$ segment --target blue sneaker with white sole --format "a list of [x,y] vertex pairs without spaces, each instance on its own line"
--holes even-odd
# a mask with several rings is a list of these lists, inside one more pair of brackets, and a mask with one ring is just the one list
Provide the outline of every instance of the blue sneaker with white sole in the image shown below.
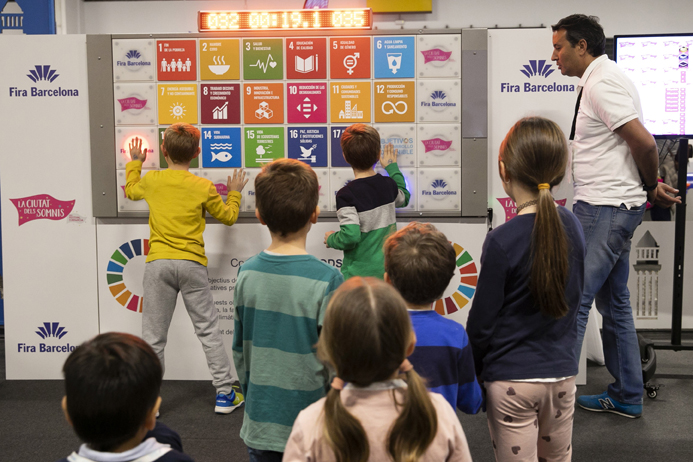
[[239,407],[244,404],[244,399],[242,393],[239,391],[232,390],[230,394],[217,394],[216,400],[215,413],[220,414],[229,414]]
[[577,404],[582,408],[589,411],[598,412],[608,412],[613,413],[630,418],[639,418],[642,414],[642,404],[637,404],[639,405],[621,403],[608,396],[607,391],[599,395],[585,395],[577,398]]

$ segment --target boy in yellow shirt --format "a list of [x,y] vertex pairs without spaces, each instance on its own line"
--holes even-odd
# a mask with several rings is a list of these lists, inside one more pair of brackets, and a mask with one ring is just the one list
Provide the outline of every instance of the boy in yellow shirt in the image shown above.
[[141,150],[142,140],[135,138],[129,147],[132,161],[126,165],[126,196],[132,200],[146,200],[149,206],[150,250],[145,264],[142,338],[150,344],[164,366],[164,349],[178,294],[180,291],[199,340],[202,344],[217,393],[215,413],[228,414],[243,403],[243,395],[232,388],[235,379],[231,372],[231,365],[220,334],[218,316],[208,282],[207,259],[204,249],[203,232],[205,228],[205,211],[209,213],[225,225],[232,226],[238,218],[242,191],[247,181],[242,170],[234,170],[233,177],[228,177],[228,196],[225,204],[211,181],[196,176],[189,172],[190,162],[200,154],[200,130],[188,124],[178,123],[167,127],[161,149],[169,166],[167,170],[149,172],[145,177],[141,177],[142,162],[146,159],[146,150]]

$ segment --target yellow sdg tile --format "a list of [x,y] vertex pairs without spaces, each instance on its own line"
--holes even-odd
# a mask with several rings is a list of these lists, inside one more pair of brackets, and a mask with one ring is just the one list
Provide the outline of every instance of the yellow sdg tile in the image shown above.
[[165,125],[181,122],[185,122],[191,124],[198,124],[197,95],[197,84],[183,83],[176,83],[172,84],[158,84],[158,124]]
[[240,77],[240,60],[239,53],[240,43],[239,39],[201,39],[199,43],[200,69],[200,80],[238,80]]
[[371,121],[371,85],[370,81],[366,82],[360,81],[354,81],[352,82],[332,82],[330,94],[331,122],[336,123],[346,122],[349,123],[366,123]]

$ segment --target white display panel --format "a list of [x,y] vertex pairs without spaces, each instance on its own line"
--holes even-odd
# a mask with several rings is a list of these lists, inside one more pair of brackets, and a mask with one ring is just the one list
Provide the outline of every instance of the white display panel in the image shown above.
[[[246,212],[254,212],[256,207],[255,200],[255,179],[262,169],[259,168],[248,168],[244,170],[248,181],[242,192],[241,211]],[[204,170],[205,173],[208,170]]]
[[421,167],[434,166],[444,166],[459,167],[461,164],[461,156],[462,152],[461,143],[461,132],[459,124],[419,124],[416,143],[417,149],[417,165]]
[[429,80],[419,80],[417,87],[417,122],[461,122],[461,80],[445,80],[431,79]]
[[428,35],[426,36],[420,36],[417,41],[417,76],[423,78],[461,78],[461,41],[459,35]]
[[348,168],[332,168],[330,172],[330,211],[337,211],[336,202],[336,195],[338,191],[351,181],[354,180],[354,174],[352,169]]
[[156,85],[143,83],[118,83],[114,85],[114,99],[115,121],[116,125],[155,125],[157,122],[157,104]]
[[142,166],[145,169],[157,169],[160,167],[159,162],[159,154],[158,131],[156,127],[118,127],[116,130],[116,144],[115,148],[116,154],[116,169],[125,169],[127,163],[131,160],[129,152],[129,145],[136,137],[142,139],[142,150],[147,149],[146,159]]
[[418,206],[419,210],[424,211],[456,211],[461,209],[461,170],[456,168],[420,168],[418,171],[418,183],[419,187]]
[[415,124],[377,124],[373,126],[379,132],[381,141],[381,148],[384,149],[387,144],[392,143],[394,148],[398,151],[397,163],[401,168],[406,167],[416,167],[416,133]]
[[318,178],[319,188],[319,200],[318,205],[322,211],[328,211],[330,206],[330,195],[329,188],[330,180],[329,169],[325,168],[316,168],[312,170],[314,170]]
[[132,81],[154,81],[156,72],[156,55],[155,40],[151,39],[119,39],[113,41],[113,77],[115,82]]
[[693,34],[686,35],[656,36],[635,36],[615,37],[615,59],[619,66],[637,87],[643,111],[645,127],[654,135],[693,135],[693,73],[690,69],[690,52],[693,45]]
[[[144,200],[134,201],[127,198],[125,191],[125,188],[127,180],[125,170],[119,170],[117,173],[118,208],[118,210],[123,212],[144,211],[148,211],[148,203]],[[143,178],[150,170],[141,170],[141,178]]]

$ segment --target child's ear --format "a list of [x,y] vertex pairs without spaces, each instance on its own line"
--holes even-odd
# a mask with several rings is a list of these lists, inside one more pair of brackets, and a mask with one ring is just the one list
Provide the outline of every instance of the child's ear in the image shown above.
[[66,420],[70,426],[73,426],[72,422],[69,415],[67,408],[67,398],[68,397],[64,396],[61,402],[61,406]]
[[193,155],[193,159],[196,158],[200,155],[201,151],[201,147],[198,146],[198,147],[194,156]]
[[315,224],[316,224],[321,211],[319,206],[316,206],[316,208],[310,218],[310,223]]
[[385,272],[384,275],[384,281],[389,284],[392,285],[391,279],[390,278],[387,272]]
[[506,169],[505,163],[501,160],[499,158],[499,174],[501,178],[501,179],[504,183],[508,183],[510,179],[510,175],[508,173]]
[[260,214],[258,209],[256,207],[255,211],[255,215],[257,219],[258,219],[261,224],[266,226],[266,224],[263,220]]
[[414,331],[412,329],[411,333],[411,337],[409,346],[407,348],[406,353],[406,357],[409,357],[414,351],[417,339],[416,340],[416,335]]
[[145,426],[147,430],[153,430],[156,425],[156,416],[159,411],[162,400],[159,395],[155,404],[152,408],[147,415],[145,422]]

